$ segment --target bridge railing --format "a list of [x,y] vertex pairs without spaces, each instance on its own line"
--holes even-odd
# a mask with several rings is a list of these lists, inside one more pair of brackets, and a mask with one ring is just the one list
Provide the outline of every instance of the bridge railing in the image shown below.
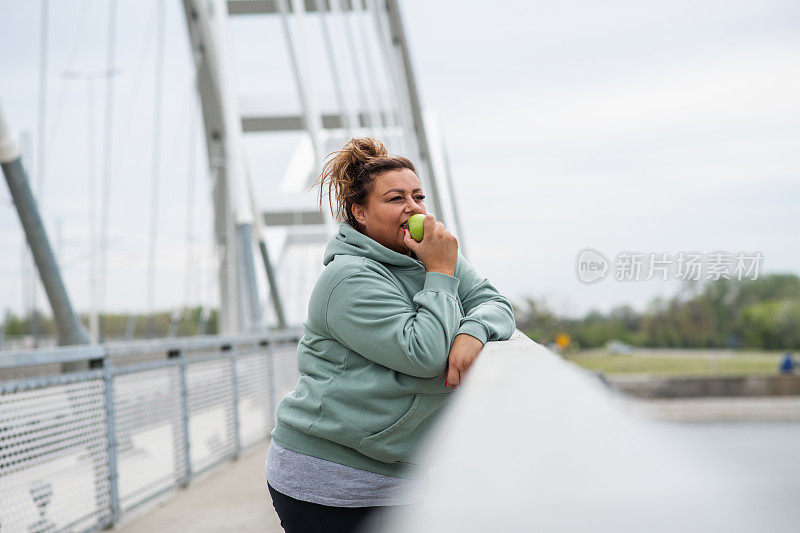
[[84,531],[113,526],[121,515],[178,486],[187,486],[193,477],[220,463],[238,457],[244,449],[264,442],[273,426],[276,404],[297,380],[296,347],[301,334],[300,330],[256,334],[194,337],[21,352],[0,352],[0,375],[5,377],[23,368],[58,368],[60,364],[81,361],[100,361],[102,366],[79,372],[49,374],[0,382],[0,527],[4,531]]
[[421,490],[423,503],[405,508],[380,528],[382,532],[401,533],[412,531],[457,531],[463,533],[494,531],[590,531],[594,532],[689,531],[797,531],[800,513],[791,473],[798,463],[791,460],[782,465],[789,474],[771,481],[744,447],[725,448],[721,443],[700,437],[684,425],[655,421],[634,407],[628,399],[601,382],[594,374],[581,369],[516,331],[509,340],[487,344],[443,413],[416,462],[429,465]]

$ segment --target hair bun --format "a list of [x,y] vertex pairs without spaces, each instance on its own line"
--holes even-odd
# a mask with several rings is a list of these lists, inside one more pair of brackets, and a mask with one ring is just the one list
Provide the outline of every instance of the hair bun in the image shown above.
[[[365,202],[371,188],[372,176],[382,172],[406,168],[416,173],[413,163],[403,156],[390,156],[386,146],[376,138],[352,138],[339,150],[329,154],[329,158],[322,168],[320,175],[312,186],[320,185],[320,209],[322,205],[324,189],[327,185],[329,203],[331,210],[338,220],[346,220],[354,227],[358,227],[357,221],[353,218],[351,207],[354,203],[361,204]],[[335,197],[337,205],[334,210],[332,201]]]
[[388,151],[382,142],[374,138],[354,138],[347,142],[340,152],[346,153],[350,158],[352,162],[358,161],[363,163],[375,158],[384,158],[388,156]]

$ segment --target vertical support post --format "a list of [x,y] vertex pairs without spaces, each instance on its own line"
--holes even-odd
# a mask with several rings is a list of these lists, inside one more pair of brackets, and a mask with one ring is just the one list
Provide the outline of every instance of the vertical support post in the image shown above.
[[240,459],[242,447],[241,435],[241,431],[239,411],[239,394],[237,368],[237,351],[235,348],[230,350],[231,379],[232,383],[233,409],[234,432],[235,448],[235,459]]
[[252,330],[258,327],[262,319],[262,311],[258,295],[258,286],[256,280],[254,257],[252,246],[253,242],[252,223],[237,223],[237,232],[241,273],[239,271],[239,278],[241,282],[240,293],[244,297],[239,300],[246,309],[240,316],[247,318],[241,322],[247,325],[246,329]]
[[267,426],[270,432],[276,423],[276,411],[277,407],[276,402],[275,380],[274,375],[275,371],[274,356],[274,342],[269,339],[266,343],[267,377],[268,393],[269,404]]
[[116,432],[116,426],[114,402],[114,389],[113,385],[114,373],[109,357],[107,355],[103,360],[103,376],[105,388],[105,406],[106,422],[107,444],[108,468],[108,475],[110,503],[110,522],[109,527],[118,522],[120,515],[120,507],[118,487],[117,437]]
[[192,474],[192,466],[190,454],[189,421],[189,411],[188,390],[187,369],[188,365],[185,354],[181,349],[177,355],[179,358],[180,380],[181,408],[183,431],[182,433],[183,437],[184,464],[185,472],[184,476],[179,481],[179,486],[184,487],[188,486],[191,480]]
[[235,228],[238,199],[236,190],[240,185],[243,161],[241,157],[241,125],[240,118],[228,85],[225,45],[225,24],[223,19],[228,11],[222,1],[182,0],[197,74],[196,81],[201,103],[209,163],[212,172],[214,207],[214,231],[220,257],[219,269],[220,307],[219,322],[220,332],[235,333],[240,331],[242,318],[239,314],[239,300],[238,261]]

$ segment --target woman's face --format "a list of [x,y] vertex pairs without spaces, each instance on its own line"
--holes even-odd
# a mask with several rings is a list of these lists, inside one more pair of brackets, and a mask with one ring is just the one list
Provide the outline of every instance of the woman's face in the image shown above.
[[366,207],[356,204],[352,205],[352,212],[358,222],[365,228],[364,233],[369,237],[391,250],[408,255],[410,251],[404,243],[404,230],[401,226],[413,215],[419,213],[425,214],[424,196],[419,179],[413,171],[404,168],[399,170],[392,170],[375,175],[372,191],[368,197]]

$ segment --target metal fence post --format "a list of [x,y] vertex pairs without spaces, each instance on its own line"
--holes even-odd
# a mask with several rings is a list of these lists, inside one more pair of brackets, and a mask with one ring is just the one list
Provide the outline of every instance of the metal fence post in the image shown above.
[[183,443],[185,466],[185,474],[183,478],[179,480],[179,486],[184,487],[189,485],[192,475],[192,466],[190,454],[189,421],[189,410],[188,391],[187,368],[188,365],[184,351],[180,350],[178,354],[179,359],[180,379],[181,405],[181,409],[183,429]]
[[276,400],[274,369],[274,342],[269,339],[266,343],[267,375],[269,402],[267,426],[270,433],[275,424]]
[[120,513],[120,506],[118,488],[117,440],[114,401],[114,389],[113,385],[114,373],[109,356],[103,357],[103,376],[105,387],[105,405],[108,461],[108,482],[109,480],[111,522],[106,527],[110,527],[119,521]]
[[237,351],[235,348],[230,350],[230,358],[232,381],[233,407],[234,435],[236,452],[235,456],[236,460],[240,458],[242,447],[241,440],[241,436],[239,408],[239,394],[237,368]]

